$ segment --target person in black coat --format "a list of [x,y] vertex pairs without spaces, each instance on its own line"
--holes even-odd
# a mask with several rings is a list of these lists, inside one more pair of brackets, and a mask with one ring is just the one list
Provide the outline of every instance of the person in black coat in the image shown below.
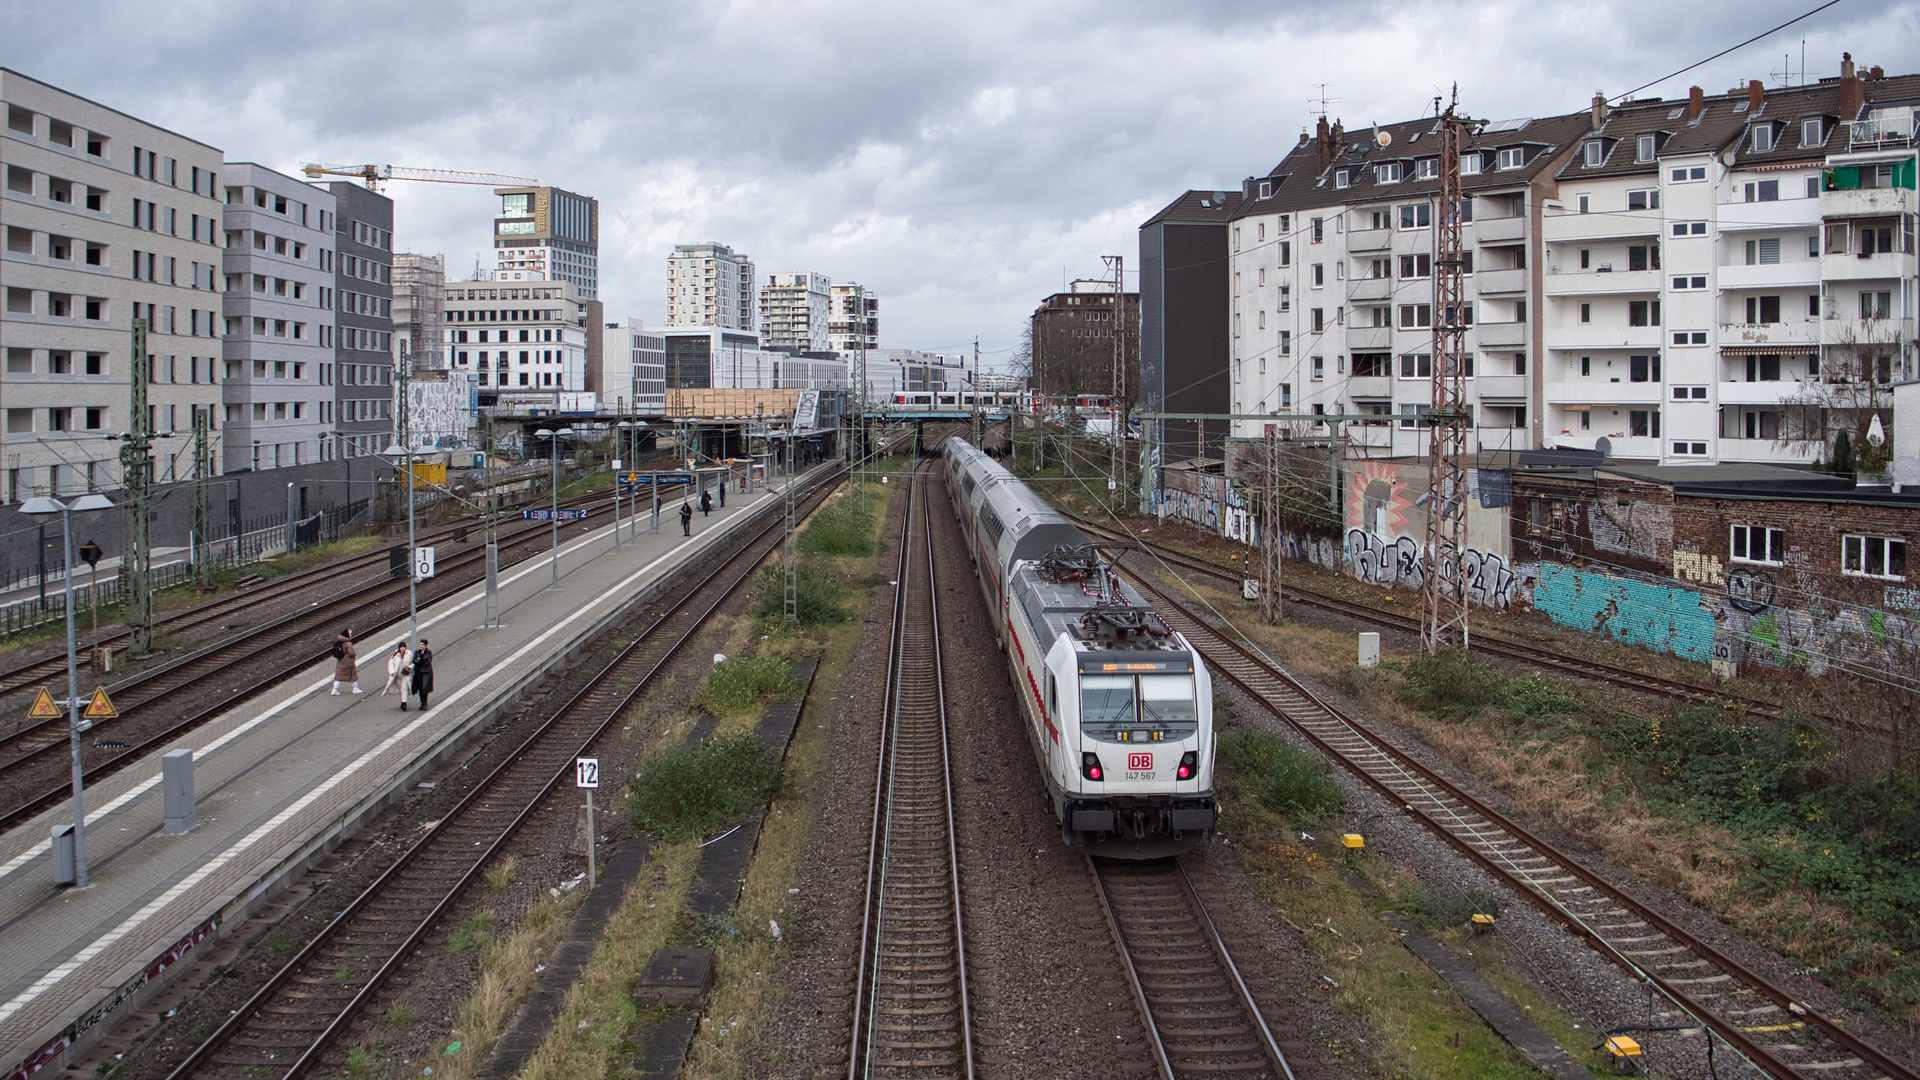
[[426,711],[429,706],[429,696],[434,688],[432,663],[434,658],[427,639],[421,638],[411,661],[412,671],[410,687],[411,692],[419,697],[421,711]]
[[703,490],[700,496],[700,505],[702,516],[706,516],[710,514],[713,506],[713,501],[710,492]]
[[683,527],[683,535],[687,536],[691,535],[690,528],[693,515],[693,511],[690,504],[684,503],[679,514]]

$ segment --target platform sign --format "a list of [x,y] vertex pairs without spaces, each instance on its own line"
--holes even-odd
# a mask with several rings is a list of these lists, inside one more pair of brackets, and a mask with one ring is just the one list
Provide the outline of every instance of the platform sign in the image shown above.
[[688,472],[654,473],[627,472],[620,474],[620,482],[625,485],[634,486],[645,486],[655,484],[678,484],[689,485],[694,482],[694,475]]
[[117,710],[104,687],[97,687],[85,708],[83,715],[89,720],[111,719],[119,717]]
[[416,581],[424,580],[433,578],[435,574],[435,547],[414,547],[414,577]]
[[576,758],[576,788],[595,789],[599,786],[599,760],[595,758],[584,758]]
[[[538,521],[551,521],[556,519],[556,513],[549,509],[531,509],[522,511],[521,520]],[[571,521],[586,520],[589,515],[589,508],[558,510],[557,517],[558,521]]]
[[57,719],[63,714],[47,689],[42,687],[29,713],[29,719]]

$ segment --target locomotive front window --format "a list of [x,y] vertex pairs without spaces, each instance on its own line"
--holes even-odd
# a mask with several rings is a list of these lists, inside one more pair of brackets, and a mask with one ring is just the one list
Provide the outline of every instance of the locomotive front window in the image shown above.
[[1192,675],[1149,675],[1140,677],[1141,705],[1141,721],[1149,725],[1161,728],[1181,728],[1196,723],[1197,717]]
[[1134,677],[1130,676],[1089,676],[1081,678],[1081,718],[1083,726],[1099,732],[1136,722]]
[[1197,730],[1198,716],[1193,677],[1189,674],[1135,676],[1089,675],[1081,676],[1081,725],[1084,736],[1110,742],[1156,742],[1190,737]]

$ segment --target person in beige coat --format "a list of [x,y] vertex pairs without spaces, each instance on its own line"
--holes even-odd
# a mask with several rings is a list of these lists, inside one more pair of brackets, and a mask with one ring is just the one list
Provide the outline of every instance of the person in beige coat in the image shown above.
[[410,673],[406,643],[396,643],[395,649],[389,656],[386,669],[387,677],[381,696],[385,697],[397,692],[404,698],[401,704],[403,712],[407,706],[405,701],[408,691],[403,678]]
[[362,693],[357,674],[357,654],[349,629],[343,629],[336,639],[333,652],[336,664],[331,690],[332,696],[339,696],[342,683],[350,684],[352,693],[357,695]]

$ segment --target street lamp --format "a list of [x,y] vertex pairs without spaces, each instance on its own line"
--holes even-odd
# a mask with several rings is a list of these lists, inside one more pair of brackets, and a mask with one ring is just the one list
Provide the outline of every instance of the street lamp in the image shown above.
[[416,546],[415,475],[412,459],[411,439],[403,436],[405,442],[392,444],[385,449],[382,456],[393,457],[404,457],[407,472],[408,534],[407,570],[409,581],[409,645],[417,639],[418,626],[417,607],[418,556]]
[[575,433],[571,427],[564,427],[556,431],[544,428],[536,429],[535,436],[549,439],[549,450],[552,467],[552,509],[551,513],[552,543],[551,570],[553,586],[558,587],[558,573],[557,569],[558,549],[559,438],[573,437]]
[[70,731],[74,825],[73,829],[75,888],[87,888],[82,773],[80,707],[77,685],[77,667],[73,583],[74,551],[72,539],[71,514],[74,510],[87,511],[111,508],[114,504],[103,494],[86,494],[69,504],[50,497],[36,497],[23,503],[19,511],[31,515],[61,514],[64,535],[67,650],[67,667],[69,690],[67,703]]

